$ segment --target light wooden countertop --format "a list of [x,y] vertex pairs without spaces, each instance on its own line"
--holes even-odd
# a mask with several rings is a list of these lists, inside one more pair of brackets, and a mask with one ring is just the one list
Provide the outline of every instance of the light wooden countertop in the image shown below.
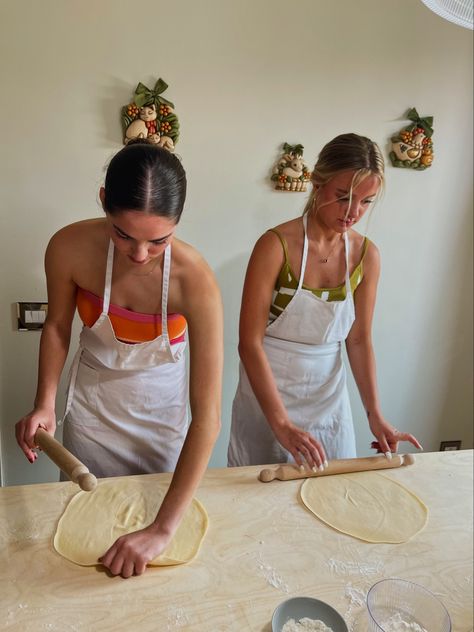
[[[365,596],[372,583],[387,577],[401,577],[421,584],[439,596],[452,616],[453,632],[472,632],[473,563],[472,558],[472,451],[418,454],[414,466],[385,470],[384,474],[406,485],[424,500],[431,512],[425,529],[408,543],[396,545],[366,543],[337,532],[320,522],[299,502],[300,481],[261,483],[256,479],[261,467],[215,469],[207,471],[197,495],[209,513],[210,527],[198,557],[187,565],[149,569],[144,575],[126,580],[110,577],[93,567],[80,567],[60,557],[51,546],[56,524],[70,497],[79,489],[70,482],[0,488],[0,629],[21,632],[78,632],[122,630],[164,632],[271,632],[270,618],[277,604],[292,596],[312,596],[328,602],[344,616],[351,632],[367,632]],[[169,475],[154,475],[158,485],[167,486]]]

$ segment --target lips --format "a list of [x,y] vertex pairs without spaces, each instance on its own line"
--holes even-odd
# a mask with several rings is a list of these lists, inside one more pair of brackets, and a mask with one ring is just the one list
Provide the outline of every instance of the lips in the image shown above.
[[139,261],[135,260],[132,256],[129,256],[129,258],[134,264],[139,265],[145,265],[149,261],[148,259],[141,261]]

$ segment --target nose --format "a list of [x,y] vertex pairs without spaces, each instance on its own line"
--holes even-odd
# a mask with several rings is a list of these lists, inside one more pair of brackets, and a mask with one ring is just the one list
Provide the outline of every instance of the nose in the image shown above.
[[134,260],[138,263],[144,262],[148,257],[148,248],[147,244],[136,244],[132,249],[131,255]]
[[356,199],[353,198],[350,205],[349,204],[346,213],[345,219],[354,219],[354,220],[358,218],[362,209],[362,205],[360,201]]

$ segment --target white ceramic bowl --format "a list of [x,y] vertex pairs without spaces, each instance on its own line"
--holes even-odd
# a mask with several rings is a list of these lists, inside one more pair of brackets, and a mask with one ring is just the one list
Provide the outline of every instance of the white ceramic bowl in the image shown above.
[[398,578],[390,578],[378,582],[372,586],[367,595],[367,602],[369,625],[370,632],[385,632],[390,629],[387,624],[390,620],[399,619],[409,624],[417,624],[429,632],[451,632],[451,619],[446,609],[440,600],[432,593],[421,585]]
[[322,621],[335,632],[348,632],[348,628],[341,615],[334,609],[326,603],[317,599],[306,597],[295,597],[287,600],[281,603],[275,610],[272,619],[272,632],[280,632],[287,621],[293,619],[296,621],[306,617],[310,619]]

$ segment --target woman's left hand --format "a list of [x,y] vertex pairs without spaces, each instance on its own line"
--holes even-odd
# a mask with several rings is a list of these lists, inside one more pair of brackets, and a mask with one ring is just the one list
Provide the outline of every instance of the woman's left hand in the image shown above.
[[407,441],[411,443],[417,448],[422,450],[423,448],[416,438],[412,434],[400,432],[392,426],[382,417],[378,417],[369,420],[369,425],[373,435],[376,437],[376,441],[371,442],[371,448],[377,449],[377,453],[383,453],[390,458],[391,453],[396,453],[398,448],[398,443],[401,441]]
[[171,539],[171,534],[165,534],[159,531],[156,525],[153,524],[143,529],[120,537],[98,561],[106,567],[112,575],[121,575],[124,579],[135,575],[141,575],[146,569],[148,563],[162,553]]

